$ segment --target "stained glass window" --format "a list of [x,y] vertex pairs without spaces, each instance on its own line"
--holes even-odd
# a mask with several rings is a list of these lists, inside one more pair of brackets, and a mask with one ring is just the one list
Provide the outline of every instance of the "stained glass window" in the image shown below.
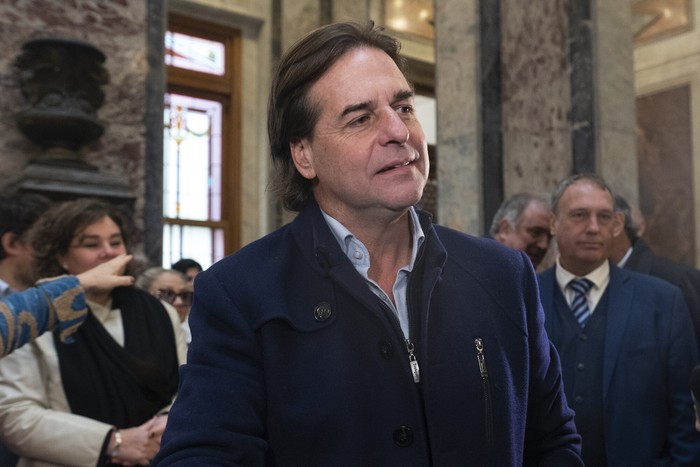
[[239,31],[177,15],[171,13],[165,40],[168,89],[164,97],[163,194],[163,223],[162,254],[163,266],[168,267],[180,258],[192,258],[206,268],[238,247],[238,203],[240,185],[237,181],[238,154],[235,144],[239,139],[237,126],[233,125],[239,113],[234,96],[239,65],[237,52],[240,47]]
[[180,68],[212,74],[222,76],[225,71],[225,63],[224,54],[225,48],[223,43],[218,42],[174,32],[168,31],[165,37],[165,48],[166,52],[165,61],[166,65],[170,65]]
[[221,119],[222,105],[218,102],[175,94],[167,94],[165,109],[165,139],[167,143],[164,147],[164,197],[163,201],[165,217],[217,221],[221,220]]
[[[163,214],[165,218],[193,221],[221,221],[221,156],[222,106],[219,102],[170,93],[165,96],[164,129],[163,199]],[[223,256],[223,236],[213,234],[217,230],[204,227],[165,226],[163,244],[164,264],[169,264],[183,257],[193,258],[196,249],[199,263],[210,264]],[[205,235],[203,231],[212,231]]]

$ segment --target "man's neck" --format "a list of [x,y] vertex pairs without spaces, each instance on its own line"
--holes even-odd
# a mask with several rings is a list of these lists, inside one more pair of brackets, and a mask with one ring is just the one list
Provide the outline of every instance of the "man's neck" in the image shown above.
[[412,234],[410,213],[406,210],[402,213],[389,213],[382,218],[368,216],[362,220],[331,209],[327,210],[321,207],[327,214],[342,224],[367,248],[370,258],[370,268],[367,276],[378,283],[383,290],[390,294],[399,269],[410,263],[412,251]]
[[13,265],[6,260],[2,260],[4,261],[0,261],[0,279],[8,285],[13,289],[17,291],[22,291],[26,289],[32,285],[26,283],[18,278],[15,272]]

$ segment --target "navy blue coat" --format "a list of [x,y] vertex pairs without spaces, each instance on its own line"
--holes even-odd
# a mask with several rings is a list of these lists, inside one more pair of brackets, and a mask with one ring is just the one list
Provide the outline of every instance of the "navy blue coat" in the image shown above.
[[[340,248],[314,201],[290,224],[226,258],[197,277],[190,323],[193,337],[186,365],[182,367],[180,388],[155,465],[297,466],[348,466],[417,467],[549,465],[554,466],[580,465],[578,437],[563,392],[558,358],[545,333],[535,276],[528,257],[496,242],[475,238],[432,224],[420,213],[426,238],[409,282],[410,330],[423,382],[415,384],[398,321],[371,291]],[[482,374],[476,340],[481,341]]]
[[[610,283],[607,288],[608,302],[603,368],[603,374],[604,435],[608,465],[633,467],[655,465],[700,466],[700,435],[694,430],[694,415],[690,391],[690,374],[698,359],[692,325],[686,305],[679,289],[659,279],[618,268],[610,264]],[[554,294],[558,288],[554,267],[540,274],[540,289],[546,317],[546,329],[553,342],[557,346],[557,330],[551,327],[551,315],[554,311]]]
[[634,242],[632,252],[623,268],[657,277],[658,277],[680,288],[688,307],[693,324],[697,343],[700,349],[700,271],[683,263],[676,262],[666,258],[655,255],[643,239],[639,238]]

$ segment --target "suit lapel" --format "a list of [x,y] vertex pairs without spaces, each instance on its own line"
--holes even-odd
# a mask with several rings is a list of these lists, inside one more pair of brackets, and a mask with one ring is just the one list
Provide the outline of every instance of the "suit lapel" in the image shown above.
[[603,369],[603,399],[606,399],[611,380],[620,354],[620,350],[629,318],[632,314],[633,300],[633,284],[629,281],[629,277],[622,270],[611,264],[610,269],[610,280],[606,291],[608,295],[608,304]]

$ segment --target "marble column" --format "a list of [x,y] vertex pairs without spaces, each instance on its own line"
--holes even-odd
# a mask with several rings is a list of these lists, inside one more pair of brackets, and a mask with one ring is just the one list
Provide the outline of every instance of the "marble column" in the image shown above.
[[621,1],[619,5],[607,0],[595,0],[595,18],[596,32],[594,46],[595,68],[594,72],[596,112],[596,142],[597,170],[615,190],[624,196],[632,203],[637,203],[639,194],[638,161],[636,145],[636,122],[633,31],[631,0]]
[[637,199],[637,170],[635,149],[631,11],[626,1],[625,8],[594,0],[547,0],[525,3],[519,0],[436,0],[435,5],[436,94],[438,106],[439,198],[439,217],[441,222],[469,233],[480,234],[485,232],[501,200],[509,195],[523,191],[550,193],[559,181],[572,173],[594,171],[606,178],[615,188],[631,199]]
[[436,80],[435,92],[437,105],[437,144],[439,156],[438,175],[438,213],[441,223],[456,229],[475,234],[481,233],[483,191],[480,130],[481,124],[480,106],[481,94],[478,62],[480,58],[479,41],[478,0],[435,0],[435,44]]

